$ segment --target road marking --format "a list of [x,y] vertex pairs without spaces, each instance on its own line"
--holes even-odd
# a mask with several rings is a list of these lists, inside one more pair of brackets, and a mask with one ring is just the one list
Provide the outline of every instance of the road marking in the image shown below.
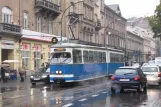
[[88,100],[85,98],[78,101],[82,102]]
[[99,95],[97,93],[96,95],[92,95],[92,97],[95,97]]
[[104,94],[108,92],[102,92]]
[[15,98],[24,97],[26,95],[21,95],[13,97],[8,97],[14,99]]
[[73,105],[74,104],[70,103],[68,104],[67,104],[61,107],[69,107]]

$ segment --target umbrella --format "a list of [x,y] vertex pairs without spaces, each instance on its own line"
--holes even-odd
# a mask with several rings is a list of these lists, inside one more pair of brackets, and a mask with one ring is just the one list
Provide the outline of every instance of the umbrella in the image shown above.
[[5,68],[11,66],[8,64],[3,64],[0,66]]

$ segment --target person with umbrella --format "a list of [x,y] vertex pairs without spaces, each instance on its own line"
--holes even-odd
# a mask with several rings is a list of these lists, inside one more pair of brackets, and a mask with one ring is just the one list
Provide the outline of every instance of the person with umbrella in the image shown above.
[[6,74],[5,76],[6,72],[6,68],[9,67],[9,64],[6,64],[2,63],[1,68],[1,75],[3,82],[7,82],[6,77],[5,79]]
[[24,82],[24,77],[23,77],[25,73],[26,72],[25,67],[20,67],[19,69],[19,73],[21,80],[19,81]]

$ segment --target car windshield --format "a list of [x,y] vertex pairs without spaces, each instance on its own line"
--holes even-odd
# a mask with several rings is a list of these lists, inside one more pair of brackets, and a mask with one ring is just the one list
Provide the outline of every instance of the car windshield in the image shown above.
[[54,53],[52,54],[51,63],[70,63],[71,61],[71,53],[67,52],[61,52],[57,53]]
[[136,70],[134,69],[117,69],[115,73],[115,75],[137,75],[138,74]]
[[142,71],[145,72],[158,72],[158,71],[157,67],[142,67]]
[[46,69],[45,68],[41,68],[36,72],[46,72]]
[[46,71],[46,72],[50,72],[50,68],[49,67]]

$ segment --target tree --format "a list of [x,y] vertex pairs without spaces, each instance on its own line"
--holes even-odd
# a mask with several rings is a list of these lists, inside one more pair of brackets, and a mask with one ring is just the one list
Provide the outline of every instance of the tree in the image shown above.
[[151,16],[146,18],[148,19],[153,32],[154,32],[154,38],[157,37],[161,36],[161,24],[159,18],[155,15]]
[[147,17],[147,18],[149,21],[151,27],[154,33],[154,37],[161,37],[161,0],[160,0],[160,4],[156,6],[155,12],[153,16]]

